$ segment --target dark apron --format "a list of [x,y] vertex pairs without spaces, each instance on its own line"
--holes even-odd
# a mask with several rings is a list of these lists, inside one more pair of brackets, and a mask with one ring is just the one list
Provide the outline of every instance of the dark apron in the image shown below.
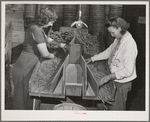
[[37,56],[36,56],[33,54],[22,51],[21,55],[19,57],[14,65],[12,72],[12,79],[14,83],[14,91],[13,104],[13,108],[17,110],[33,109],[32,108],[32,100],[29,95],[29,81],[35,66],[37,64],[38,60]]

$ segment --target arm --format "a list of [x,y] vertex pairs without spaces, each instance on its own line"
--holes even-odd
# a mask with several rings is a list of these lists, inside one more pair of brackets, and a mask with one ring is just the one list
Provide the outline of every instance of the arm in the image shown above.
[[[94,62],[94,61],[108,59],[109,58],[111,51],[114,45],[114,43],[112,43],[106,50],[98,54],[99,55],[95,55],[92,57],[84,60],[88,63],[93,62]],[[115,41],[114,40],[114,42],[115,42]]]
[[40,53],[43,58],[54,58],[54,55],[50,53],[49,52],[47,49],[46,43],[39,43],[41,44],[37,44],[37,47]]
[[104,51],[100,53],[99,54],[92,57],[91,58],[92,62],[99,60],[102,60],[110,58],[109,57],[114,44],[115,43],[112,44]]
[[48,51],[45,41],[42,31],[39,27],[35,26],[33,26],[29,29],[31,29],[33,39],[37,42],[37,47],[40,53],[43,58],[54,58],[54,55],[48,52]]
[[49,37],[48,37],[45,35],[47,39],[47,41],[49,44],[56,45],[60,46],[60,43],[57,42],[53,39]]
[[99,86],[104,85],[102,84],[106,83],[111,80],[115,80],[116,78],[116,77],[115,73],[112,73],[108,75],[104,77],[103,77],[99,83]]
[[62,48],[66,45],[63,43],[59,43],[53,39],[52,39],[49,37],[48,37],[45,35],[47,39],[47,41],[48,43],[53,45],[57,45]]

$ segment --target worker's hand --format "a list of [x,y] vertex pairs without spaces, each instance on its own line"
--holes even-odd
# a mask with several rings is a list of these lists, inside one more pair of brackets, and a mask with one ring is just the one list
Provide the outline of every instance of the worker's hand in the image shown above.
[[62,48],[64,48],[66,44],[64,43],[60,43],[59,47],[60,46]]
[[99,87],[100,86],[110,81],[111,79],[109,75],[108,75],[104,77],[103,77],[99,83]]
[[115,73],[112,73],[102,78],[99,84],[99,86],[100,86],[110,81],[111,80],[115,80],[116,78],[116,77]]
[[55,40],[49,37],[47,37],[47,42],[50,43],[54,41]]
[[60,43],[60,45],[59,45],[64,51],[65,53],[66,51],[66,44],[64,43]]
[[50,53],[49,56],[50,58],[54,58],[54,54]]
[[85,61],[87,64],[91,62],[92,62],[91,58],[87,58],[89,59],[85,59]]

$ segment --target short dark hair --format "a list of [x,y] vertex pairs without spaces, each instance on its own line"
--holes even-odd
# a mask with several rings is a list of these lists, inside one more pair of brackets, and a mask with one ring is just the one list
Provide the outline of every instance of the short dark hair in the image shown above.
[[106,23],[105,25],[108,29],[111,25],[112,26],[116,28],[120,27],[122,29],[120,33],[123,35],[124,35],[129,27],[129,24],[123,19],[119,17],[115,16],[116,17],[111,17]]

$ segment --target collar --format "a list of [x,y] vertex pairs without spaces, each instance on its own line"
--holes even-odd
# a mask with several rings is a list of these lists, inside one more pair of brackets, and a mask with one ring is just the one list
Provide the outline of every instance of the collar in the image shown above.
[[127,31],[122,37],[120,42],[124,42],[123,41],[126,37],[130,35],[131,34]]
[[[120,41],[121,44],[125,38],[131,34],[127,31],[122,37],[119,41]],[[119,39],[115,38],[116,41]]]

